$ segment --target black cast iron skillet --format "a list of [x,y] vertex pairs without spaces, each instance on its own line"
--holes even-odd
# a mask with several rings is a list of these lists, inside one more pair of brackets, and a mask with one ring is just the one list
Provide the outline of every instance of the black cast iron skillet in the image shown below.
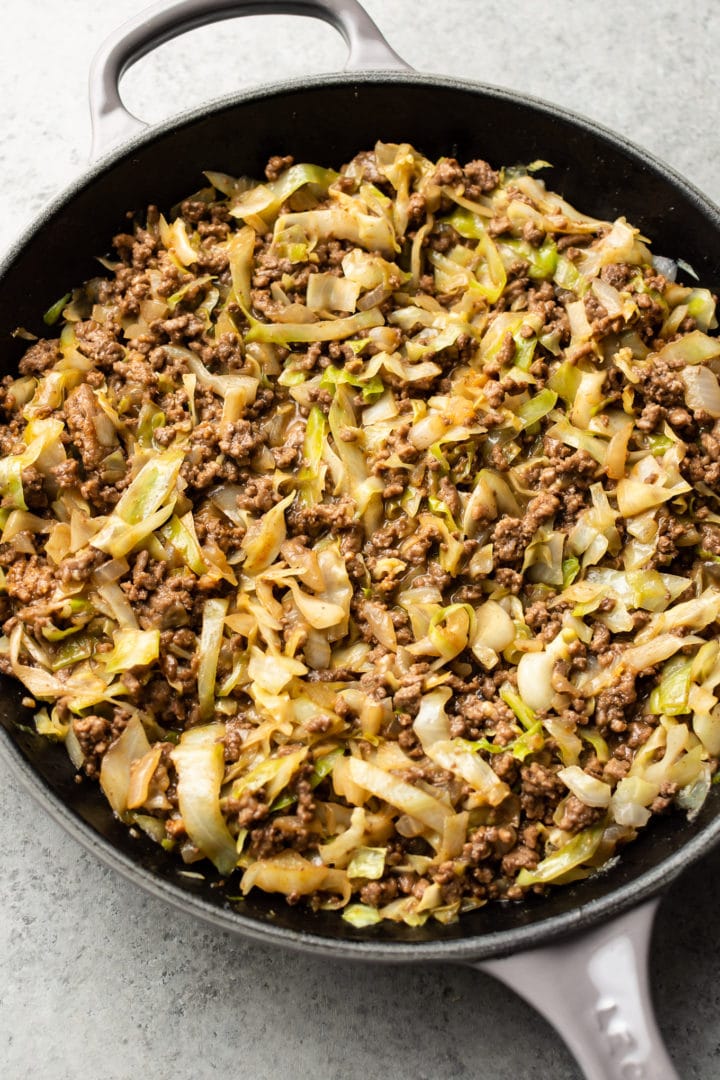
[[[548,104],[483,85],[414,73],[390,48],[356,0],[178,0],[152,8],[122,28],[103,45],[92,68],[91,87],[95,155],[120,142],[44,212],[0,267],[0,334],[4,370],[13,370],[24,344],[9,336],[18,323],[43,335],[39,314],[69,286],[97,273],[96,257],[123,224],[126,212],[154,203],[168,207],[199,186],[204,168],[258,176],[271,153],[292,153],[296,159],[337,166],[376,141],[409,141],[431,158],[450,153],[463,161],[480,156],[498,165],[542,158],[553,163],[552,187],[589,213],[611,220],[622,213],[652,239],[655,252],[691,262],[704,285],[720,292],[720,213],[704,196],[666,166],[605,129]],[[668,1080],[676,1075],[660,1039],[649,1002],[646,963],[651,924],[660,891],[720,839],[720,791],[716,786],[694,822],[679,814],[650,825],[613,867],[590,879],[518,905],[489,905],[450,927],[409,928],[383,924],[360,932],[330,913],[311,914],[255,892],[241,905],[230,902],[208,873],[205,880],[186,878],[176,863],[148,841],[134,838],[115,820],[95,785],[77,785],[63,750],[32,734],[18,685],[4,679],[0,700],[1,748],[41,804],[82,843],[147,890],[216,925],[267,942],[340,958],[396,962],[453,961],[481,967],[513,986],[549,1018],[562,1033],[589,1078]],[[288,81],[223,99],[149,130],[124,109],[117,88],[122,71],[146,52],[181,32],[224,17],[265,12],[313,15],[334,24],[349,44],[349,73]]]

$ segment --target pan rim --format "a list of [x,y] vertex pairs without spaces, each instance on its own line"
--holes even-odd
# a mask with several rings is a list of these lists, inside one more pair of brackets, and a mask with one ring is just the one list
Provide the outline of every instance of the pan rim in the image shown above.
[[[338,939],[258,921],[232,909],[221,909],[140,866],[71,810],[38,774],[7,731],[2,729],[0,752],[24,787],[63,829],[101,861],[150,894],[225,931],[232,932],[257,941],[342,959],[381,962],[455,961],[469,964],[550,943],[612,918],[656,894],[720,842],[720,815],[650,870],[571,911],[539,919],[524,926],[458,939],[427,942]],[[0,288],[28,243],[79,194],[129,156],[163,136],[235,106],[295,92],[352,85],[391,84],[405,86],[429,86],[464,92],[522,107],[558,119],[605,142],[678,189],[706,215],[712,227],[720,230],[720,209],[706,194],[659,158],[618,133],[578,113],[536,97],[474,81],[417,72],[375,71],[322,74],[268,83],[210,100],[151,126],[119,144],[79,174],[43,208],[10,245],[0,262]]]
[[470,93],[521,106],[565,122],[620,149],[637,163],[676,186],[712,219],[716,228],[720,231],[720,207],[698,187],[659,157],[608,127],[574,111],[541,98],[480,82],[410,70],[398,71],[333,72],[266,83],[238,92],[213,98],[189,110],[185,110],[138,132],[93,161],[48,202],[11,243],[0,261],[0,285],[27,244],[51,219],[80,193],[125,158],[160,138],[203,119],[208,116],[249,102],[265,100],[288,93],[325,88],[384,83],[411,86],[430,86]]

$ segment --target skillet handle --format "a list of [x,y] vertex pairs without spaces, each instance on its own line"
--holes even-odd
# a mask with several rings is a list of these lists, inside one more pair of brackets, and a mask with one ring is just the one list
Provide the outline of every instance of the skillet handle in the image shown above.
[[666,1051],[653,1014],[648,976],[648,955],[653,921],[659,901],[653,899],[604,925],[563,942],[500,959],[479,962],[474,966],[499,979],[533,1005],[560,1033],[580,1065],[587,1080],[678,1080],[678,1075]]
[[329,23],[341,34],[348,46],[347,69],[412,70],[389,45],[376,25],[357,0],[169,0],[162,0],[127,21],[105,40],[95,55],[90,69],[89,90],[92,130],[91,161],[95,159],[119,142],[141,132],[147,125],[128,111],[123,104],[119,89],[120,80],[127,69],[152,50],[180,34],[207,24],[234,17],[263,14],[289,14],[315,17]]

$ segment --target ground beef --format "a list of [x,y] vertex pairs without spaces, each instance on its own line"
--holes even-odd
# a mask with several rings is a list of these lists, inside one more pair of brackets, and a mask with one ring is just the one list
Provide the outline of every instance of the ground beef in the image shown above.
[[62,582],[67,585],[86,581],[96,567],[106,560],[103,553],[92,549],[85,549],[73,557],[65,558],[60,565],[59,576]]
[[498,183],[499,175],[487,162],[478,159],[468,163],[462,170],[466,179],[465,190],[466,197],[472,199],[493,190]]
[[514,878],[523,869],[534,870],[537,866],[539,859],[538,853],[532,850],[523,844],[519,844],[502,858],[501,866],[502,872],[507,878]]
[[580,801],[575,795],[570,794],[565,802],[562,815],[558,823],[558,828],[571,832],[576,832],[586,828],[593,824],[604,816],[604,809],[588,806]]
[[440,162],[436,168],[432,178],[434,183],[440,186],[451,186],[457,184],[463,180],[463,171],[458,162],[453,158],[445,158]]
[[380,173],[378,169],[376,156],[374,151],[362,151],[356,155],[346,168],[348,172],[351,168],[355,174],[360,176],[365,180],[381,188],[385,186],[386,182],[386,178]]
[[100,764],[105,753],[122,732],[131,716],[126,710],[117,708],[111,719],[96,715],[88,715],[74,718],[72,722],[73,729],[84,755],[83,770],[88,777],[95,778],[99,775]]
[[395,709],[413,716],[417,713],[422,696],[425,681],[430,669],[427,663],[413,664],[409,672],[402,676],[399,689],[394,693],[393,702]]
[[613,686],[603,691],[598,695],[595,712],[595,721],[601,730],[608,728],[613,731],[620,732],[626,730],[627,725],[628,707],[634,704],[637,699],[637,694],[635,684],[635,676],[630,670],[622,673]]
[[643,368],[640,374],[640,389],[646,400],[650,403],[667,408],[671,408],[684,405],[685,399],[685,384],[678,373],[683,363],[661,359],[659,356],[654,358],[648,368]]
[[659,794],[651,804],[650,808],[651,812],[655,814],[664,813],[672,806],[674,798],[678,790],[678,785],[671,782],[666,782],[661,785]]
[[121,359],[123,355],[123,350],[112,330],[91,320],[86,322],[79,322],[75,324],[75,335],[78,342],[78,350],[90,359],[101,369],[107,369],[113,362]]
[[518,561],[523,558],[525,549],[540,525],[552,517],[560,506],[560,501],[554,494],[542,493],[531,500],[522,519],[510,517],[502,517],[495,527],[493,533],[494,554],[501,563],[510,563]]
[[7,571],[6,580],[7,595],[22,604],[26,605],[50,594],[54,587],[54,572],[42,559],[35,555],[15,560]]
[[35,466],[28,466],[22,470],[21,477],[24,500],[30,510],[44,510],[48,504],[48,497],[45,488],[44,477]]
[[295,159],[290,155],[282,156],[274,155],[269,160],[265,168],[265,174],[268,181],[275,181],[283,171],[293,165]]
[[52,475],[61,489],[69,489],[77,486],[79,481],[79,464],[76,459],[70,458],[51,468]]
[[600,274],[601,278],[609,284],[620,290],[626,286],[632,277],[635,271],[634,267],[626,263],[611,263],[602,267]]
[[61,355],[57,340],[40,340],[26,351],[19,364],[20,375],[29,375],[42,374],[57,362]]

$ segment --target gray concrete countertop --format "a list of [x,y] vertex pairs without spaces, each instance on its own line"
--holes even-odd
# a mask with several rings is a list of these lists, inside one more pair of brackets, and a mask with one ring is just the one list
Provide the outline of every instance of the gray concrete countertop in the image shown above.
[[[483,975],[453,967],[361,967],[299,956],[244,942],[196,923],[141,892],[87,854],[42,812],[0,759],[0,1074],[7,1080],[158,1080],[236,1075],[273,1080],[290,1075],[321,1080],[434,1080],[438,1078],[578,1078],[577,1069],[554,1032],[515,996]],[[367,0],[367,7],[399,52],[419,69],[486,81],[554,100],[614,128],[668,161],[720,203],[720,74],[720,9],[714,0],[668,0],[632,5],[620,0],[516,0],[512,5],[495,0]],[[0,254],[54,193],[85,167],[89,137],[85,85],[90,58],[104,34],[140,7],[141,0],[3,0],[0,15]],[[154,121],[205,99],[282,74],[338,69],[345,49],[329,26],[284,17],[238,21],[204,29],[165,46],[125,77],[126,102],[141,116]],[[675,884],[662,904],[654,938],[652,978],[660,1025],[682,1077],[709,1080],[720,1075],[720,952],[717,905],[720,888],[720,851]]]

